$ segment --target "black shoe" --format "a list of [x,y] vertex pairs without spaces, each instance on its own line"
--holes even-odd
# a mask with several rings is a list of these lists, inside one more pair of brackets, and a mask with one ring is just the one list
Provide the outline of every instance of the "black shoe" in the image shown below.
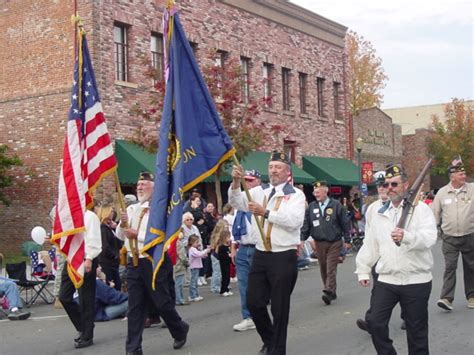
[[331,300],[329,296],[327,294],[323,294],[322,299],[326,305],[330,305],[331,304]]
[[182,348],[185,344],[187,340],[187,336],[189,331],[189,324],[188,324],[184,322],[185,332],[184,330],[184,335],[183,339],[180,340],[176,339],[174,341],[173,347],[174,349],[178,349]]
[[8,319],[11,320],[25,320],[29,318],[31,314],[30,313],[30,312],[22,310],[23,309],[17,309],[17,310],[8,314]]
[[75,335],[77,336],[74,338],[74,342],[79,342],[81,338],[82,334],[83,333],[79,332]]
[[269,348],[268,346],[264,344],[260,350],[259,349],[258,355],[267,355],[269,352]]
[[332,301],[336,299],[337,297],[337,295],[336,294],[329,291],[327,291],[323,294],[322,299],[326,305],[330,305]]
[[75,342],[74,346],[78,349],[81,348],[85,348],[93,345],[93,339],[86,340],[80,339],[79,341]]
[[356,326],[357,324],[358,328],[364,331],[369,332],[369,328],[368,324],[365,320],[361,319],[357,319],[356,322]]
[[401,328],[402,330],[406,330],[406,322],[403,320],[402,319]]
[[143,355],[143,353],[142,348],[140,348],[134,351],[128,352],[126,352],[126,355]]

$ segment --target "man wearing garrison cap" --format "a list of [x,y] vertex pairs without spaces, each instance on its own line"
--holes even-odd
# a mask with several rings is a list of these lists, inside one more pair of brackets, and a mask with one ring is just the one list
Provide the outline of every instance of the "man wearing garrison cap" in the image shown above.
[[441,297],[436,304],[441,308],[450,312],[453,308],[452,301],[453,303],[456,281],[456,270],[458,262],[459,253],[461,253],[463,262],[464,282],[464,289],[468,308],[474,309],[474,183],[466,183],[466,171],[461,159],[459,157],[454,160],[448,168],[450,182],[438,191],[433,202],[432,207],[440,232],[440,236],[443,241],[442,250],[445,261],[445,269]]
[[400,218],[403,210],[402,202],[405,193],[408,188],[408,179],[400,165],[391,164],[386,167],[385,174],[385,181],[382,186],[386,188],[389,202],[384,204],[366,220],[366,225],[364,243],[356,257],[356,272],[360,285],[366,287],[370,285],[371,268],[375,265],[375,271],[378,275],[377,281],[372,291],[370,316],[367,320],[368,330],[372,337],[372,341],[378,354],[397,354],[389,335],[389,323],[393,309],[399,303],[406,325],[408,349],[405,353],[412,354],[429,354],[428,333],[428,302],[431,291],[433,259],[430,248],[436,243],[437,235],[435,220],[432,212],[428,206],[420,201],[410,213],[407,224],[402,228],[397,227]]
[[[305,197],[302,191],[293,187],[288,181],[291,170],[291,162],[285,153],[273,152],[268,163],[268,174],[270,183],[257,186],[249,190],[251,202],[240,188],[241,179],[245,176],[241,166],[234,166],[232,172],[232,183],[228,192],[229,202],[236,210],[252,211],[251,233],[255,236],[256,248],[248,279],[247,305],[263,344],[259,354],[286,354],[286,343],[289,314],[290,299],[297,277],[297,249],[300,243],[299,232],[304,220],[305,202]],[[272,322],[268,313],[267,306],[271,301]],[[263,228],[263,239],[257,226],[257,220]]]
[[186,342],[189,325],[181,319],[175,308],[175,302],[170,292],[171,284],[174,291],[173,274],[173,268],[169,256],[165,253],[162,265],[155,279],[155,289],[152,288],[152,281],[153,269],[151,261],[139,252],[138,265],[134,267],[131,243],[131,239],[137,239],[139,251],[143,248],[149,216],[149,208],[154,186],[154,176],[149,172],[141,172],[138,178],[137,193],[138,203],[128,206],[126,212],[121,213],[121,221],[117,229],[117,237],[123,241],[127,249],[127,277],[129,297],[128,324],[126,344],[126,353],[138,355],[143,353],[141,346],[142,336],[146,314],[153,305],[165,322],[174,340],[174,350],[183,347]]
[[349,221],[340,202],[328,196],[328,187],[326,181],[317,181],[313,183],[313,194],[317,200],[311,202],[306,210],[304,224],[301,230],[301,239],[306,240],[310,235],[315,240],[317,257],[320,267],[320,271],[323,284],[323,290],[322,299],[326,305],[330,305],[337,297],[336,290],[336,280],[339,257],[343,247],[343,239],[347,244],[350,243]]

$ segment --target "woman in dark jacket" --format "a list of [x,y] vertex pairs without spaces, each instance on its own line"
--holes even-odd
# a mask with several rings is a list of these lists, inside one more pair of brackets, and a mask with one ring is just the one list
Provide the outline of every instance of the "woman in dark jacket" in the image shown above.
[[103,205],[98,210],[97,214],[101,222],[102,253],[99,256],[99,263],[102,268],[102,270],[105,274],[107,283],[113,282],[115,284],[114,288],[119,291],[121,290],[121,279],[119,273],[119,258],[120,250],[123,244],[123,242],[118,239],[115,234],[116,223],[112,220],[113,212],[113,207],[109,205]]

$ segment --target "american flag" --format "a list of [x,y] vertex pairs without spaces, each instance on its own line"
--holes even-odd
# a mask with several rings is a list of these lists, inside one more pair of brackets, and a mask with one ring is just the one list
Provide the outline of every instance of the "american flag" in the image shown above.
[[52,240],[67,259],[69,276],[77,288],[81,286],[84,273],[84,262],[85,250],[83,233],[84,229],[84,215],[87,208],[93,208],[92,193],[104,177],[116,169],[117,163],[107,129],[87,44],[85,33],[82,28],[78,32],[78,46],[71,97],[71,106],[69,110],[67,125],[67,133],[64,146],[62,164],[59,181],[58,194]]

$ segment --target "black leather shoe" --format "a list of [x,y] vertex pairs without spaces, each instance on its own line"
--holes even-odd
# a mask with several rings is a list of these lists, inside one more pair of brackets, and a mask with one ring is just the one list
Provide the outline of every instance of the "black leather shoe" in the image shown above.
[[182,348],[185,344],[187,340],[187,336],[189,331],[189,324],[185,323],[184,324],[185,329],[184,334],[184,338],[180,339],[182,340],[175,339],[174,342],[173,347],[174,349],[178,349]]
[[356,326],[357,324],[358,328],[364,331],[369,332],[369,328],[368,324],[365,320],[361,319],[357,319],[356,322]]
[[134,351],[128,352],[125,353],[128,355],[143,355],[143,352],[141,348]]
[[75,348],[79,349],[81,348],[85,348],[93,345],[93,339],[85,340],[82,339],[74,343]]
[[258,355],[267,355],[269,351],[269,347],[268,346],[264,344],[260,350],[259,349]]
[[74,340],[74,342],[79,342],[81,338],[82,334],[81,332],[78,332],[75,337]]
[[331,291],[327,291],[323,294],[322,299],[326,305],[330,305],[333,300],[337,299],[337,297],[336,293],[330,292]]

